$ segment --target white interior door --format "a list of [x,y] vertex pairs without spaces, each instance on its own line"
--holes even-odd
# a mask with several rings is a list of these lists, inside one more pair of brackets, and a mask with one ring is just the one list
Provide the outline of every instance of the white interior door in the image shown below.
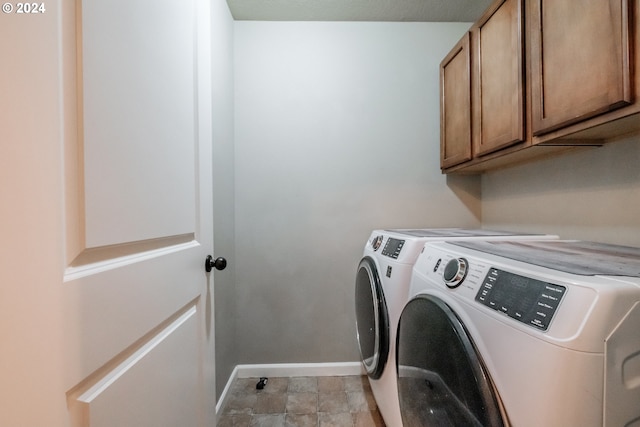
[[[12,119],[3,132],[2,155],[13,164],[2,173],[2,205],[16,207],[15,197],[24,199],[24,209],[3,209],[3,230],[15,229],[2,244],[2,256],[13,265],[3,265],[0,316],[4,340],[13,351],[0,357],[0,365],[10,382],[0,382],[0,425],[110,427],[213,426],[215,402],[212,274],[205,273],[204,260],[212,251],[211,131],[209,5],[203,0],[152,1],[148,0],[64,0],[47,4],[39,16],[2,15],[3,58],[17,58],[17,64],[1,80],[3,89],[8,88],[0,102],[3,112],[11,111]],[[29,271],[40,256],[38,276]],[[39,246],[48,252],[37,255],[32,251]]]

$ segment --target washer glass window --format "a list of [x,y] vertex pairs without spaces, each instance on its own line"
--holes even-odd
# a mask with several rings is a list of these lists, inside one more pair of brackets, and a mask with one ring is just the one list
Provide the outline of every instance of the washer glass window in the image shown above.
[[379,275],[375,263],[371,257],[365,257],[360,262],[356,277],[356,315],[357,337],[362,360],[368,375],[375,380],[381,377],[387,360],[389,348],[389,324],[388,313]]
[[463,324],[447,304],[440,299],[429,294],[417,297],[408,303],[402,313],[398,329],[397,363],[399,396],[403,423],[404,427],[433,426],[490,426],[495,427],[504,425],[498,402],[488,375],[468,333]]

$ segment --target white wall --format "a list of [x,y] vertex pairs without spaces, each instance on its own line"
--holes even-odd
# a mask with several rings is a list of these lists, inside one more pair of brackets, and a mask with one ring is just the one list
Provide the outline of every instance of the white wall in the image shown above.
[[74,119],[63,115],[69,103],[62,99],[62,83],[69,83],[62,67],[68,57],[60,55],[60,50],[68,48],[63,35],[68,34],[60,18],[68,12],[65,2],[46,2],[47,13],[35,16],[2,13],[0,17],[0,95],[0,260],[0,334],[2,345],[0,353],[0,424],[4,426],[65,426],[68,422],[65,397],[61,390],[66,390],[64,363],[68,361],[68,353],[62,345],[69,332],[64,329],[63,292],[54,278],[62,276],[64,239],[62,230],[64,202],[61,196],[63,192],[63,124]]
[[483,225],[488,228],[545,232],[559,234],[562,238],[589,240],[640,247],[640,136],[630,136],[598,148],[592,148],[541,161],[487,174],[482,177],[482,207]]
[[447,178],[439,172],[439,123],[438,76],[440,60],[468,28],[469,24],[399,23],[257,22],[235,22],[235,196],[236,253],[235,302],[238,363],[358,361],[355,336],[354,291],[355,270],[368,235],[373,228],[443,226],[478,226],[480,221],[479,178]]

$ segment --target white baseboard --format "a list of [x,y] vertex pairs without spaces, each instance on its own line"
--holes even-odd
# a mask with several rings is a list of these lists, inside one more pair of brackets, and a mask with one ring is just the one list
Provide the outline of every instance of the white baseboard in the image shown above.
[[220,416],[222,408],[224,407],[228,398],[231,387],[235,379],[238,378],[238,366],[236,366],[231,373],[223,391],[221,395],[217,397],[216,408],[216,418]]
[[265,364],[237,365],[232,372],[222,393],[219,397],[216,406],[216,413],[219,415],[228,398],[230,389],[235,379],[239,378],[280,377],[315,376],[339,376],[362,375],[366,374],[361,362],[338,362],[336,363],[304,363],[282,364]]
[[359,375],[365,374],[361,362],[342,362],[338,363],[310,363],[276,364],[242,365],[237,366],[237,378],[282,377],[309,376],[336,376]]

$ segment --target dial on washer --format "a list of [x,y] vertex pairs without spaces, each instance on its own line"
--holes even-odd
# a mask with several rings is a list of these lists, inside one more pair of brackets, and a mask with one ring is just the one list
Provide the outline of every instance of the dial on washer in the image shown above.
[[444,269],[443,278],[445,282],[446,286],[452,289],[458,287],[464,280],[467,274],[468,270],[468,261],[463,258],[456,258],[448,261]]

